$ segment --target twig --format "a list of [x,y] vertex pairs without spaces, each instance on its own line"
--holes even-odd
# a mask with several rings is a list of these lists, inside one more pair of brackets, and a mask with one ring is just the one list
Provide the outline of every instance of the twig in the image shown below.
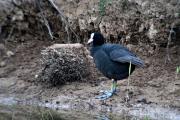
[[49,115],[51,116],[51,120],[54,120],[52,113],[48,110]]
[[70,43],[70,35],[69,30],[67,25],[65,28],[65,29],[67,33],[68,37],[68,43]]
[[129,94],[129,90],[130,80],[131,68],[132,65],[130,60],[129,67],[129,73],[127,85],[127,91],[128,89],[126,97],[126,101],[127,103],[130,99]]
[[44,14],[42,10],[40,5],[40,1],[39,0],[35,1],[37,2],[37,5],[40,11],[40,14],[43,19],[44,23],[48,30],[48,32],[50,36],[51,39],[53,40],[54,37],[53,36],[52,31],[50,27],[49,23]]
[[[75,32],[71,27],[69,23],[66,19],[66,18],[63,13],[62,11],[61,13],[61,11],[58,7],[54,2],[53,0],[48,0],[51,4],[53,8],[57,11],[61,18],[61,19],[71,31],[76,37],[76,38],[78,41],[79,43],[79,39],[80,40],[78,36]],[[69,34],[68,31],[67,32],[66,30],[67,34]]]
[[44,90],[40,90],[39,92],[32,94],[26,96],[26,99],[31,99],[35,97],[36,96],[40,95],[43,91]]
[[166,54],[165,63],[170,62],[171,62],[171,60],[169,52],[169,47],[172,40],[172,34],[176,34],[174,30],[173,31],[174,25],[174,23],[171,27],[170,34],[169,32],[168,42],[166,48]]
[[6,41],[9,40],[11,39],[9,38],[11,38],[14,31],[14,27],[15,28],[13,25],[12,27],[7,38],[7,40],[5,40],[5,44],[6,44]]
[[175,78],[178,79],[178,75],[180,72],[180,66],[177,66],[176,70],[176,74]]
[[15,112],[14,114],[14,110],[12,113],[12,117],[11,120],[14,120]]

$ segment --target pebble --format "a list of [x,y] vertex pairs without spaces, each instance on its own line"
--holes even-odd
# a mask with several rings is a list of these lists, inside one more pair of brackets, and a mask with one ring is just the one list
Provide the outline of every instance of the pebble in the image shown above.
[[14,56],[14,53],[11,51],[7,51],[6,55],[9,57]]
[[0,67],[5,67],[6,66],[6,62],[5,61],[1,61],[3,62],[0,62]]
[[38,77],[37,73],[35,76],[36,80]]

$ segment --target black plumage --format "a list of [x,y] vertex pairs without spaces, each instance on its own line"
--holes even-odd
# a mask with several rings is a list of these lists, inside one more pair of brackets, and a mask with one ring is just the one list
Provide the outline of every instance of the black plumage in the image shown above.
[[138,58],[134,53],[130,52],[127,48],[122,46],[123,45],[115,44],[104,43],[104,37],[99,33],[91,33],[94,35],[91,35],[92,46],[90,51],[95,63],[98,70],[102,72],[105,76],[111,79],[119,80],[127,78],[129,75],[129,68],[130,60],[132,65],[131,68],[131,73],[134,71],[136,66],[141,67],[143,66],[143,61]]

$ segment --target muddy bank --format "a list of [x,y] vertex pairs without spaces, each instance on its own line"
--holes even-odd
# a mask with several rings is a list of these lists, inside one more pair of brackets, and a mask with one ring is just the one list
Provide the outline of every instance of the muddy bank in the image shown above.
[[59,112],[50,109],[44,108],[37,106],[22,106],[24,105],[15,106],[17,105],[11,106],[0,105],[0,119],[5,120],[10,120],[12,119],[17,120],[21,119],[26,120],[30,119],[37,120],[41,119],[60,120],[71,120],[69,119],[78,120],[103,120],[101,119],[110,120],[115,120],[124,119],[129,120],[139,118],[137,117],[130,116],[126,114],[122,114],[116,115],[111,113],[107,114],[103,113],[97,113],[89,112],[89,113],[77,111],[69,111],[65,110],[57,111]]
[[[176,36],[173,37],[169,48],[169,53],[171,60],[165,63],[167,52],[166,46],[167,48],[168,39],[171,28],[171,24],[175,22],[178,17],[176,4],[172,3],[168,3],[163,0],[155,1],[151,1],[153,5],[146,1],[131,2],[125,3],[124,13],[118,9],[122,7],[119,1],[113,1],[107,4],[103,16],[99,17],[99,7],[98,1],[64,1],[58,0],[57,3],[67,17],[73,29],[81,39],[79,42],[73,35],[69,38],[72,41],[68,41],[67,32],[62,21],[60,21],[52,11],[47,9],[46,14],[49,13],[47,17],[48,21],[52,24],[52,29],[55,37],[54,41],[50,39],[48,32],[39,14],[34,7],[30,8],[26,6],[20,8],[13,5],[16,9],[9,10],[1,20],[1,37],[0,41],[1,45],[0,50],[0,102],[5,103],[40,105],[56,109],[65,109],[72,110],[101,112],[118,114],[123,112],[140,117],[149,116],[155,119],[179,119],[180,105],[180,78],[179,73],[176,77],[176,67],[180,65],[180,52],[178,31],[176,31]],[[100,90],[105,90],[110,89],[110,81],[109,81],[101,75],[98,76],[94,76],[98,82],[91,84],[88,82],[81,83],[77,81],[60,86],[46,88],[40,83],[35,82],[36,80],[36,75],[41,72],[41,50],[55,43],[69,43],[80,42],[85,45],[89,32],[99,30],[106,36],[107,41],[121,43],[136,53],[145,61],[145,67],[137,70],[133,73],[130,79],[130,101],[125,102],[125,98],[127,91],[127,80],[117,82],[120,91],[117,95],[106,101],[100,101],[93,98],[98,95]],[[175,31],[178,27],[178,21],[174,30]],[[91,77],[86,81],[91,81]],[[162,6],[158,7],[160,2]],[[45,8],[49,8],[48,4]],[[130,8],[126,7],[130,4]],[[134,10],[134,6],[136,6],[136,10]],[[97,21],[101,19],[101,23]]]
[[[35,76],[38,72],[38,67],[40,70],[40,56],[41,49],[46,48],[40,45],[45,42],[39,41],[34,42],[36,43],[30,41],[22,45],[17,45],[16,51],[15,55],[9,58],[8,64],[4,67],[0,68],[2,74],[0,80],[1,85],[0,90],[1,93],[0,98],[1,103],[8,104],[14,104],[35,105],[47,107],[57,110],[73,110],[98,112],[119,114],[126,113],[135,116],[142,117],[148,116],[155,119],[167,119],[178,120],[179,110],[180,105],[179,102],[179,80],[176,76],[175,69],[177,64],[164,65],[164,59],[162,59],[163,52],[157,56],[153,56],[148,58],[149,62],[145,68],[139,69],[136,70],[131,77],[130,84],[130,88],[131,96],[130,100],[127,105],[125,98],[127,90],[127,80],[121,81],[118,82],[118,88],[120,91],[118,94],[106,101],[100,101],[94,98],[99,94],[99,90],[105,90],[110,89],[111,81],[107,81],[107,79],[100,76],[99,80],[100,80],[97,84],[83,83],[75,82],[66,84],[66,85],[49,88],[44,87],[41,83],[38,84],[34,82],[36,80]],[[177,59],[173,59],[175,63],[179,61]],[[47,42],[46,44],[47,46],[51,43]],[[177,57],[176,55],[171,57]]]
[[[116,105],[119,107],[109,106],[105,103],[98,105],[96,99],[83,100],[79,101],[75,98],[66,96],[59,96],[55,98],[54,97],[52,101],[47,101],[43,102],[38,100],[24,100],[10,96],[10,97],[5,96],[1,96],[0,99],[0,104],[3,104],[4,107],[1,107],[0,114],[2,114],[1,118],[2,116],[3,118],[5,114],[6,115],[6,119],[8,118],[6,114],[10,114],[9,115],[10,118],[13,113],[15,114],[19,114],[15,117],[21,117],[24,115],[31,117],[37,116],[39,113],[39,117],[42,117],[41,113],[45,114],[46,112],[53,112],[53,111],[49,109],[57,110],[57,114],[52,113],[54,114],[52,116],[58,117],[60,118],[65,116],[68,115],[67,120],[70,119],[75,118],[79,120],[83,119],[84,120],[86,116],[88,118],[85,119],[92,119],[96,120],[103,119],[114,120],[119,119],[134,120],[132,119],[142,120],[146,119],[169,120],[179,120],[180,116],[179,111],[175,109],[161,107],[154,104],[147,105],[139,103],[140,104],[135,104],[130,107],[124,106],[124,103]],[[70,104],[67,101],[67,99],[72,100],[74,101]],[[21,112],[16,108],[21,108],[20,110],[24,109],[22,115]],[[10,111],[5,110],[7,104],[9,109],[10,107]],[[67,102],[62,103],[63,99],[66,99],[66,101]],[[47,109],[41,111],[41,108],[44,109],[44,107]],[[30,110],[31,111],[27,111],[27,106]],[[38,114],[32,113],[36,111]],[[61,99],[61,102],[57,101]],[[37,109],[40,110],[40,111],[37,111]]]

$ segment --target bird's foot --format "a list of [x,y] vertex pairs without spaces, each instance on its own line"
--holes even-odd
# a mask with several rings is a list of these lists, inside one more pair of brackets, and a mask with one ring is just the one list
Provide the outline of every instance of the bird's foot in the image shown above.
[[105,91],[101,92],[103,93],[103,95],[97,96],[96,99],[105,100],[113,96],[114,93],[115,95],[116,91],[109,90],[111,91]]
[[103,95],[95,97],[97,98],[95,99],[105,100],[113,96],[117,91],[116,86],[117,88],[117,80],[112,79],[112,81],[111,90],[109,91],[103,91]]

